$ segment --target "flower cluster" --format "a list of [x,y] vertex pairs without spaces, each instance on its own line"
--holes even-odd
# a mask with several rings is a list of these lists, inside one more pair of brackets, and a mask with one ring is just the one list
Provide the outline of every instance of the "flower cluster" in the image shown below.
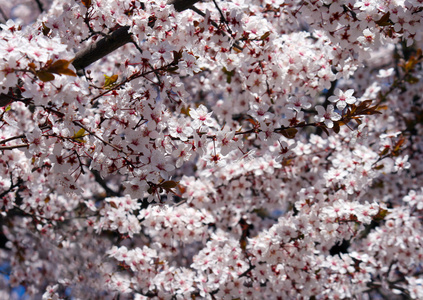
[[[316,299],[375,298],[400,294],[405,298],[420,299],[423,294],[422,260],[423,166],[423,62],[422,1],[315,1],[241,0],[221,1],[110,1],[48,0],[1,5],[0,18],[10,18],[0,25],[0,219],[0,260],[9,278],[1,293],[13,293],[13,288],[22,284],[28,297],[48,299],[76,298],[103,299],[178,299],[203,298],[209,299],[304,298]],[[43,13],[31,19],[27,12],[35,2]]]

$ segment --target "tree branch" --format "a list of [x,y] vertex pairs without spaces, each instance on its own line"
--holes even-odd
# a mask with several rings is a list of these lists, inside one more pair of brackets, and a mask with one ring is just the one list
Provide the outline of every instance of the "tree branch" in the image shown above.
[[6,146],[0,146],[0,151],[9,150],[11,150],[21,148],[25,148],[29,146],[29,144],[18,144],[20,145]]
[[173,4],[174,8],[179,12],[180,12],[187,9],[192,7],[195,3],[199,2],[201,0],[168,0],[167,4]]
[[[103,38],[91,45],[77,52],[73,61],[72,64],[77,71],[81,71],[96,61],[106,56],[117,49],[126,44],[133,41],[131,34],[128,32],[129,26],[124,26],[116,30],[111,34]],[[176,10],[180,12],[187,9],[193,7],[191,6],[200,0],[169,0],[167,4],[173,4]],[[6,101],[6,94],[1,94],[3,97],[5,104],[0,106],[6,106],[10,101]]]
[[1,23],[7,23],[5,22],[9,19],[8,18],[4,12],[1,8],[0,6],[0,15],[4,18],[4,22]]
[[[128,32],[129,26],[125,26],[120,28],[115,31],[109,36],[105,37],[97,42],[80,51],[76,54],[75,58],[72,64],[77,71],[81,70],[98,60],[124,45],[132,41],[131,34]],[[173,4],[175,9],[180,12],[189,8],[200,0],[169,0],[167,4]]]
[[114,31],[111,35],[106,37],[91,45],[86,48],[79,51],[75,56],[75,58],[72,64],[77,71],[81,70],[98,60],[114,51],[127,43],[132,41],[131,34],[128,32],[129,26],[124,26]]
[[35,0],[35,2],[36,2],[39,9],[41,13],[44,11],[43,5],[40,0]]

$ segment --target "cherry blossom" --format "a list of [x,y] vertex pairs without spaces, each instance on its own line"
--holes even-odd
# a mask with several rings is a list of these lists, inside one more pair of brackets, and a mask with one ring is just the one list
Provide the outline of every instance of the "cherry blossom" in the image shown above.
[[331,102],[335,102],[336,106],[339,110],[343,110],[348,104],[353,104],[356,102],[356,98],[352,96],[355,90],[351,89],[350,89],[344,92],[337,88],[334,92],[334,96],[329,97],[328,100]]
[[340,115],[334,111],[334,109],[333,105],[328,105],[326,109],[323,106],[319,105],[315,107],[315,108],[319,115],[315,116],[315,120],[319,122],[324,122],[328,128],[332,128],[333,126],[333,121],[337,121],[341,119]]
[[0,208],[1,212],[0,257],[3,273],[0,299],[13,298],[18,287],[27,299],[337,299],[422,298],[423,128],[423,72],[422,1],[313,1],[239,0],[217,1],[176,0],[133,1],[0,0]]

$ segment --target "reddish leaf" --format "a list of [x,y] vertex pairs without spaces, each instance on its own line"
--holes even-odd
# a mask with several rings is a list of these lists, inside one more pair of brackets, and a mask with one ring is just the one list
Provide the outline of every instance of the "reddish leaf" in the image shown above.
[[388,154],[389,150],[389,147],[387,147],[383,149],[379,154],[380,157],[381,155],[381,157],[387,154]]
[[41,81],[46,82],[51,81],[55,79],[55,76],[50,72],[43,70],[39,70],[41,71],[37,71],[36,74]]
[[46,71],[57,74],[62,75],[76,76],[76,73],[69,69],[69,66],[71,62],[71,60],[65,60],[61,59],[56,61],[47,68]]
[[381,19],[375,22],[376,24],[382,27],[385,26],[393,25],[393,23],[390,19],[390,12],[388,12],[384,14],[381,18]]
[[88,8],[92,5],[92,1],[90,0],[81,0],[82,4],[87,8]]
[[245,120],[249,122],[254,126],[257,126],[258,124],[254,119],[250,118],[249,118]]
[[271,32],[269,31],[268,31],[260,37],[260,40],[264,40],[268,38],[270,36]]
[[30,69],[34,71],[36,69],[36,65],[35,64],[31,62],[32,63],[28,63],[28,65],[30,68]]
[[339,133],[340,129],[340,123],[338,122],[334,122],[333,129],[335,133]]
[[296,134],[299,131],[295,128],[287,128],[289,129],[285,129],[281,130],[281,134],[286,137],[286,138],[291,139],[295,138]]
[[42,31],[43,35],[47,36],[51,30],[50,28],[46,26],[44,22],[42,24]]
[[162,187],[162,188],[167,190],[175,187],[178,185],[178,182],[172,181],[166,181],[162,183],[161,182],[160,187]]
[[403,137],[401,137],[396,143],[394,147],[394,150],[392,151],[398,151],[404,143],[405,142],[405,138]]
[[320,124],[317,125],[319,129],[320,128],[322,130],[329,136],[329,132],[325,124],[323,122],[322,124],[318,125]]

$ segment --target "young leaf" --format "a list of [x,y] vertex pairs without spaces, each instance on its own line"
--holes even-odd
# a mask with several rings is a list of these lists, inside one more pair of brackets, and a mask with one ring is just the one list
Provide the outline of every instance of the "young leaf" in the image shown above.
[[165,189],[168,190],[166,189],[170,189],[176,187],[178,184],[178,182],[172,181],[166,181],[162,183],[161,182],[160,186]]
[[407,82],[411,84],[415,84],[419,82],[419,79],[416,77],[409,75],[411,76],[409,76],[404,80]]
[[376,170],[380,170],[384,168],[384,166],[382,163],[381,165],[375,166],[374,169]]
[[289,129],[285,129],[281,130],[281,134],[286,137],[286,138],[291,139],[295,138],[296,134],[299,131],[295,128],[287,128]]
[[48,82],[54,80],[55,78],[55,76],[50,72],[43,70],[39,70],[41,71],[36,71],[36,74],[39,79],[44,82]]
[[50,28],[46,26],[44,22],[42,22],[42,32],[44,36],[46,36],[50,33],[51,29]]
[[70,69],[69,70],[69,66],[72,61],[71,60],[67,61],[69,60],[60,59],[62,60],[58,60],[51,64],[46,70],[46,71],[60,75],[63,75],[76,76],[76,73]]
[[232,78],[235,74],[235,70],[229,71],[228,71],[224,66],[222,70],[223,72],[227,77],[226,83],[227,82],[229,84],[231,83],[232,79]]
[[390,214],[386,209],[379,208],[379,210],[378,214],[373,217],[373,220],[376,221],[380,221],[384,220],[387,215]]
[[74,140],[82,143],[86,143],[85,142],[83,138],[88,134],[85,133],[85,129],[82,128],[76,132],[72,138]]
[[375,22],[378,25],[382,27],[386,26],[393,25],[393,23],[390,19],[390,13],[389,11],[383,15],[380,20]]
[[92,5],[92,1],[90,0],[81,0],[82,4],[87,8],[88,8]]
[[328,130],[325,124],[323,122],[321,125],[317,125],[317,127],[321,129],[323,131],[329,136],[330,135]]
[[179,182],[171,181],[164,181],[159,185],[160,187],[160,189],[162,189],[166,190],[167,193],[173,193],[175,192],[171,189],[178,186]]
[[106,75],[104,75],[105,79],[105,82],[103,87],[105,88],[109,88],[113,87],[113,86],[116,82],[118,78],[118,75],[115,74],[111,76],[110,77]]
[[269,31],[268,31],[260,37],[260,40],[264,40],[268,38],[270,36],[271,32]]
[[333,129],[335,133],[339,133],[340,129],[340,123],[338,122],[333,122],[334,126],[333,124]]

